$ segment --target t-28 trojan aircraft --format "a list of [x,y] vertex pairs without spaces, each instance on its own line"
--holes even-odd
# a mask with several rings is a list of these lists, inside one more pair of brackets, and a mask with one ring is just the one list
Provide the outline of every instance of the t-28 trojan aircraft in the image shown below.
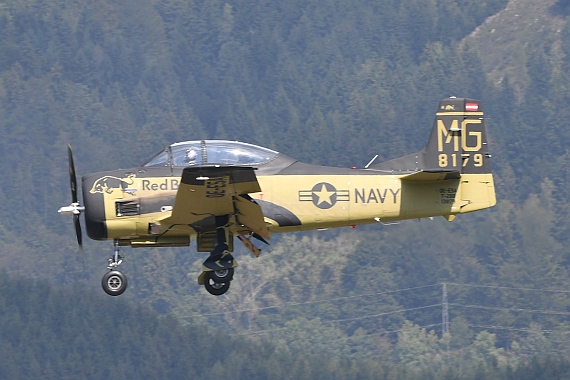
[[70,147],[69,163],[72,204],[60,209],[59,213],[73,216],[78,243],[82,243],[79,215],[84,213],[88,237],[97,240],[113,240],[114,252],[102,281],[103,290],[113,297],[122,294],[127,286],[126,276],[117,269],[122,261],[120,246],[157,247],[188,246],[194,237],[198,252],[209,252],[197,281],[212,295],[222,295],[229,289],[237,263],[232,255],[235,236],[257,257],[260,253],[251,238],[267,243],[271,233],[350,226],[415,218],[442,216],[451,221],[459,214],[489,208],[496,203],[494,185],[481,103],[474,99],[450,98],[440,101],[427,145],[419,152],[360,169],[338,168],[305,164],[275,151],[246,143],[218,140],[189,141],[172,144],[139,167],[89,174],[82,178],[83,206],[78,202],[76,176]]

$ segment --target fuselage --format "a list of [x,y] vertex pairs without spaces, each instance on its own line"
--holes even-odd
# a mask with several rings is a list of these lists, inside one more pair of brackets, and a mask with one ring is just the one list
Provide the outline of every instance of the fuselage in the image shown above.
[[[456,179],[418,181],[407,178],[412,173],[390,172],[372,169],[356,169],[328,167],[305,164],[277,152],[262,164],[248,165],[256,168],[256,176],[262,192],[249,194],[260,206],[271,233],[320,229],[443,215],[450,219],[456,214],[487,208],[495,204],[493,177],[490,173],[466,174]],[[149,166],[91,174],[83,177],[83,191],[88,236],[97,240],[118,239],[126,243],[149,245],[185,245],[187,240],[199,232],[189,226],[182,226],[166,231],[157,232],[161,227],[160,221],[168,218],[172,210],[181,179],[183,165],[174,165],[171,158],[165,165]],[[158,234],[162,237],[161,242],[150,238]]]

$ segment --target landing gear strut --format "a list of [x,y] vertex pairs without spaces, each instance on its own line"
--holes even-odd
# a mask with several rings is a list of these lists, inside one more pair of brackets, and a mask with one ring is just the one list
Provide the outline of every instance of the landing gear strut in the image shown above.
[[102,281],[102,287],[105,292],[109,295],[114,296],[118,296],[122,294],[126,290],[128,285],[127,278],[122,272],[116,269],[119,267],[122,262],[122,258],[120,255],[119,239],[114,239],[114,253],[113,257],[108,259],[109,264],[108,267],[109,271],[103,276]]
[[216,216],[216,245],[208,258],[204,262],[202,266],[202,272],[198,279],[198,283],[203,286],[210,294],[218,296],[226,293],[230,286],[230,283],[233,278],[234,273],[234,269],[237,265],[237,263],[229,251],[227,241],[226,230],[229,220],[229,216]]

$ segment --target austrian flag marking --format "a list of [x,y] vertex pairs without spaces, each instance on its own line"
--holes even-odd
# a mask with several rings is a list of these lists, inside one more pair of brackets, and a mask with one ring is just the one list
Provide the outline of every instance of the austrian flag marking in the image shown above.
[[471,112],[475,112],[478,111],[478,103],[466,103],[465,106],[465,111]]

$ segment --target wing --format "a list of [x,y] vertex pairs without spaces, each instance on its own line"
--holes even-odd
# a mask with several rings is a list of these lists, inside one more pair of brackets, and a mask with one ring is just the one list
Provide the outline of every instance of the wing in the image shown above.
[[181,182],[177,192],[171,216],[160,222],[164,225],[189,225],[199,232],[200,229],[210,227],[214,216],[235,215],[238,223],[253,232],[265,238],[269,239],[269,233],[260,206],[247,194],[261,191],[253,168],[249,167],[223,166],[196,166],[184,168],[182,175]]

